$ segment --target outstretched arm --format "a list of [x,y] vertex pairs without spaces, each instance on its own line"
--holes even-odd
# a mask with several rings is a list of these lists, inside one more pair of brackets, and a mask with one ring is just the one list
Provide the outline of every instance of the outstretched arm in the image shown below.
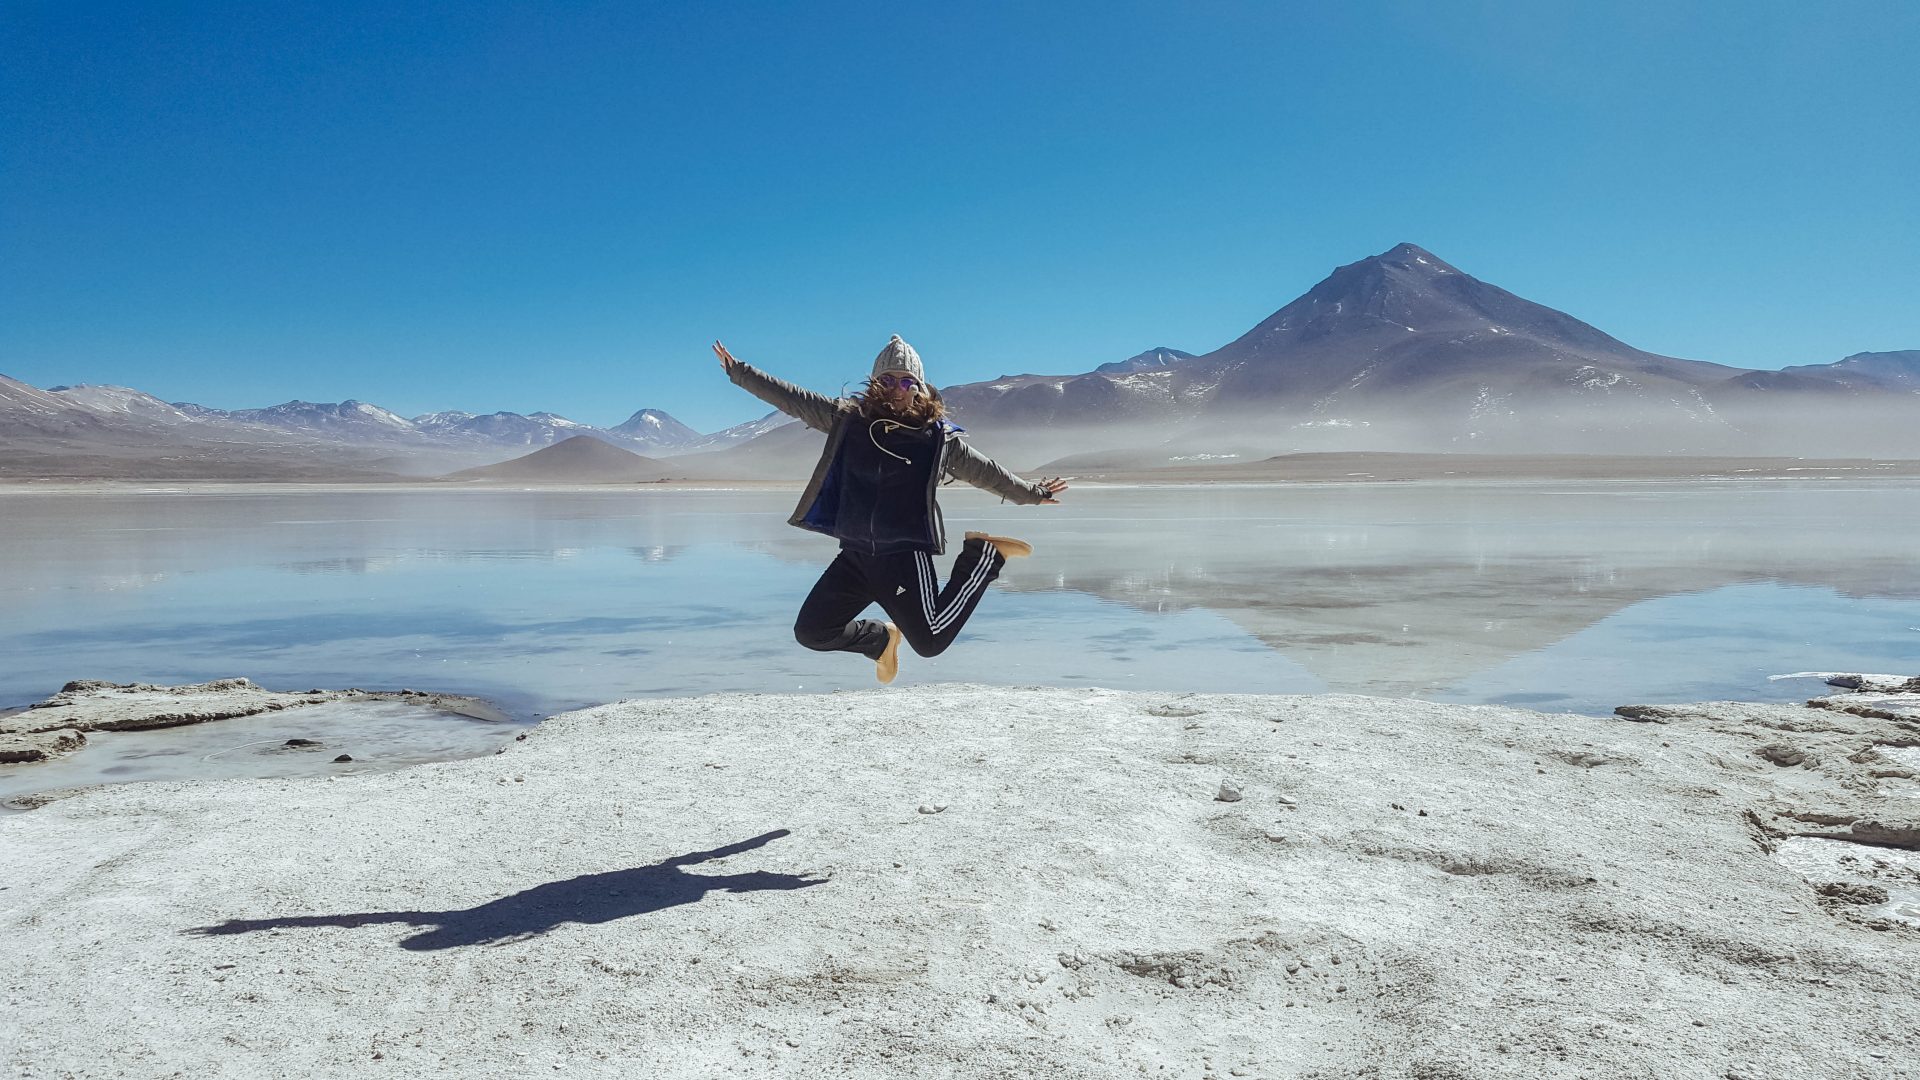
[[730,380],[779,410],[800,420],[808,426],[821,431],[830,431],[840,412],[837,400],[769,375],[738,360],[717,340],[712,347]]
[[1058,503],[1057,495],[1067,489],[1065,481],[1057,478],[1040,481],[1028,481],[1016,476],[963,441],[956,438],[951,445],[946,466],[947,471],[956,478],[1015,502],[1028,505]]

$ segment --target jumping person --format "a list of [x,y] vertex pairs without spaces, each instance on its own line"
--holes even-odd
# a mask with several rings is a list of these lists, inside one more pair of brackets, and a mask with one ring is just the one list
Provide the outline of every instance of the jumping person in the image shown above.
[[[730,380],[781,411],[826,434],[828,440],[789,524],[838,538],[841,550],[803,602],[793,629],[798,642],[814,650],[856,652],[875,661],[880,683],[894,681],[902,638],[921,656],[936,656],[950,645],[1007,559],[1031,554],[1031,544],[1010,538],[969,531],[948,580],[941,585],[931,559],[944,551],[946,535],[935,489],[949,475],[1021,504],[1053,504],[1068,485],[1059,478],[1033,482],[1015,476],[961,440],[962,429],[945,419],[940,394],[926,380],[919,354],[896,334],[876,358],[864,390],[848,398],[831,398],[773,377],[734,358],[718,340],[712,347]],[[871,603],[879,603],[891,621],[881,622],[857,617]]]

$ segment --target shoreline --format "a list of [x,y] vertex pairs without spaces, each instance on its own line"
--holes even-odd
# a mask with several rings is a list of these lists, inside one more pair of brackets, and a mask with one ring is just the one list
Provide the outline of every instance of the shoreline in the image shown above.
[[[1256,696],[936,685],[809,696],[742,694],[619,702],[552,717],[494,756],[337,778],[152,783],[96,789],[0,820],[0,861],[19,870],[0,894],[9,985],[32,986],[1,1024],[10,1064],[46,1073],[241,1076],[286,1071],[369,1077],[408,1068],[482,1076],[706,1076],[735,1067],[756,1075],[1037,1075],[1300,1076],[1630,1078],[1687,1072],[1792,1079],[1901,1076],[1920,1051],[1920,903],[1899,899],[1920,884],[1920,781],[1899,756],[1920,747],[1920,721],[1801,706],[1728,703],[1646,707],[1638,722],[1344,695]],[[1854,857],[1805,871],[1825,845]]]
[[21,708],[0,710],[0,764],[35,764],[82,750],[90,732],[143,731],[198,725],[267,714],[294,714],[314,706],[344,703],[396,703],[492,723],[512,724],[512,719],[483,698],[417,690],[312,689],[304,691],[271,691],[242,676],[185,685],[123,684],[87,679],[69,681],[55,694]]
[[[1613,482],[1905,480],[1920,479],[1920,460],[1891,458],[1820,458],[1659,455],[1523,455],[1352,452],[1291,454],[1230,464],[1216,463],[1149,467],[1091,462],[1053,462],[1024,472],[1065,472],[1080,487],[1356,485],[1425,483],[1461,485],[1554,482]],[[564,480],[454,481],[431,478],[304,480],[77,478],[0,477],[0,494],[329,493],[477,491],[484,492],[684,492],[793,491],[804,487],[805,478],[691,478],[636,482],[584,482]]]

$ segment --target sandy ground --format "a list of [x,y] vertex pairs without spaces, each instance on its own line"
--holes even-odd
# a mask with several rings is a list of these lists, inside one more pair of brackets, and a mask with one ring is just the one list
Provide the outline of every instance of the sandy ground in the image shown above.
[[[1642,713],[1643,723],[1361,697],[1172,696],[1104,691],[941,686],[815,696],[729,696],[617,703],[550,719],[496,756],[346,778],[117,785],[0,820],[2,1056],[11,1075],[37,1077],[710,1076],[1516,1078],[1882,1078],[1920,1073],[1920,906],[1900,902],[1920,787],[1898,763],[1920,743],[1915,721],[1793,706],[1687,706]],[[1780,857],[1792,845],[1828,845],[1889,888],[1808,881]],[[1879,847],[1845,838],[1862,821],[1884,829]]]

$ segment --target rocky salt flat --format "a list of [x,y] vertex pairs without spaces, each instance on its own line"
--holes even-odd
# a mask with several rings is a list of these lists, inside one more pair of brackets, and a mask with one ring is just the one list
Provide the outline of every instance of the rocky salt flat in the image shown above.
[[1151,694],[942,685],[810,696],[735,695],[615,703],[549,719],[495,756],[344,777],[142,784],[93,789],[0,821],[4,1064],[37,1077],[715,1076],[1566,1078],[1882,1078],[1920,1073],[1919,725],[1898,686],[1867,686],[1819,706],[1716,703],[1640,707],[1617,720],[1376,698]]

